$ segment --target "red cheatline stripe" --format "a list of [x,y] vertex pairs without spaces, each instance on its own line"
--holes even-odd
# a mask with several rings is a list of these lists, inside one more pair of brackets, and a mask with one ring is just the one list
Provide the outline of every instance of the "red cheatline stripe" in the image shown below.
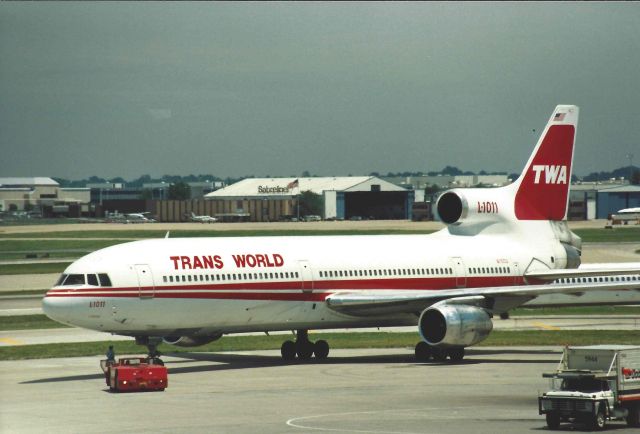
[[[352,280],[321,280],[313,282],[313,290],[431,290],[456,288],[456,278],[403,278],[401,279],[374,279]],[[280,291],[289,290],[301,290],[303,283],[298,281],[295,282],[250,282],[227,284],[204,284],[196,283],[184,285],[160,285],[155,287],[155,293],[167,291],[171,292],[178,291],[203,290],[232,290],[236,291],[251,290]],[[513,276],[492,276],[490,277],[481,277],[467,278],[466,286],[475,288],[482,287],[503,286],[515,284]],[[126,291],[140,291],[139,287],[114,287],[110,288],[102,287],[84,287],[80,289],[60,288],[49,290],[48,295],[56,293],[65,293],[78,291],[99,293],[107,291],[113,292]],[[145,287],[141,290],[150,291],[154,289]],[[306,286],[311,282],[304,282]]]
[[[262,300],[285,301],[323,301],[332,293],[234,293],[220,293],[222,292],[209,293],[182,291],[178,293],[156,293],[152,298],[163,299],[215,299]],[[139,294],[125,294],[111,293],[93,294],[89,295],[68,293],[69,294],[60,294],[50,295],[51,298],[93,298],[97,297],[104,298],[138,298]],[[151,297],[152,293],[143,293],[142,295]]]

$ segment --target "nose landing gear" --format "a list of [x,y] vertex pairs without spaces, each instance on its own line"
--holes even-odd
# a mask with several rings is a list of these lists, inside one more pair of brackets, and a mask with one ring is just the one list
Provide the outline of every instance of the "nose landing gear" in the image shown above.
[[283,343],[281,347],[281,355],[284,360],[293,360],[297,357],[301,360],[309,360],[313,355],[318,360],[323,360],[327,358],[330,350],[329,345],[326,341],[322,340],[311,342],[308,337],[308,330],[298,330],[296,333],[296,340],[295,342],[288,340]]
[[148,355],[147,357],[150,364],[163,365],[165,364],[160,358],[161,354],[156,347],[162,342],[162,338],[156,337],[152,337],[144,336],[142,337],[136,337],[135,340],[136,344],[141,345],[147,346],[148,351]]

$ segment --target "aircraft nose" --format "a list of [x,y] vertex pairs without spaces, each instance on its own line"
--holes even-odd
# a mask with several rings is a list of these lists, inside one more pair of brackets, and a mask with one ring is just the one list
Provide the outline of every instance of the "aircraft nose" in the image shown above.
[[57,297],[51,292],[53,291],[48,291],[42,300],[42,309],[45,315],[51,319],[60,322],[67,323],[69,319],[69,307],[64,298],[62,297]]

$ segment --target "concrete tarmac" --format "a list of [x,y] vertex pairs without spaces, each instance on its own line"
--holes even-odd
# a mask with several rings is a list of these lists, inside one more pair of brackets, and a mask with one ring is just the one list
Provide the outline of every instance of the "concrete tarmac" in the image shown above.
[[[461,364],[417,363],[412,360],[413,349],[333,350],[326,361],[283,363],[278,351],[223,353],[190,353],[164,359],[169,369],[169,388],[164,392],[113,394],[108,391],[96,357],[69,358],[0,362],[0,431],[16,433],[135,433],[143,432],[164,433],[309,433],[313,432],[354,433],[475,433],[528,433],[546,430],[544,417],[538,415],[537,395],[549,386],[542,373],[554,370],[560,357],[561,348],[553,347],[469,349]],[[621,422],[610,422],[616,433],[636,432]],[[568,425],[562,425],[559,431],[572,431]]]

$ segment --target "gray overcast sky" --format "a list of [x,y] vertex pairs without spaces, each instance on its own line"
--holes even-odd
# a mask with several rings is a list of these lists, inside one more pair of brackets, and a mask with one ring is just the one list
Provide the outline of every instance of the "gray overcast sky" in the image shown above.
[[145,175],[212,173],[220,177],[252,174],[277,176],[298,175],[304,170],[320,175],[358,175],[372,172],[438,170],[449,164],[465,169],[520,172],[541,129],[557,103],[580,105],[581,111],[574,170],[579,175],[628,165],[627,153],[636,153],[634,163],[640,163],[640,3],[559,3],[492,4],[290,3],[0,3],[0,176],[57,176],[75,179],[91,175],[132,178]]

